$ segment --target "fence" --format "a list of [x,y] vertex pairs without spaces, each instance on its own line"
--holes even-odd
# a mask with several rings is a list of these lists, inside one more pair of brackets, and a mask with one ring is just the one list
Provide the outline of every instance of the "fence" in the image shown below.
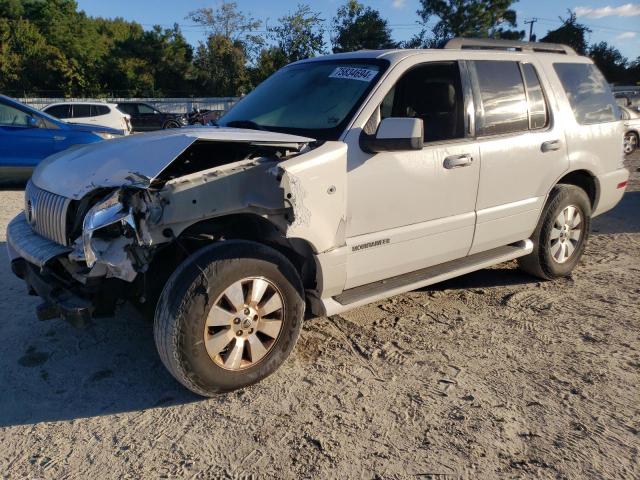
[[137,101],[147,103],[164,112],[181,113],[188,113],[196,109],[216,110],[225,112],[233,106],[239,99],[238,97],[207,97],[185,98],[55,98],[33,97],[17,98],[17,100],[40,110],[51,103],[64,102],[80,102],[84,101],[117,103],[131,101]]

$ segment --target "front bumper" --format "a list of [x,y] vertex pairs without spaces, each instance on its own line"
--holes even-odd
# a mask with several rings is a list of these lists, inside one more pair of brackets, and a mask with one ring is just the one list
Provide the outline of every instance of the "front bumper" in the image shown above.
[[92,301],[78,295],[67,288],[65,284],[46,271],[39,270],[21,257],[12,261],[12,271],[26,282],[30,292],[35,293],[44,300],[36,309],[38,320],[47,320],[55,318],[61,318],[68,321],[77,328],[83,328],[88,324],[92,317],[95,307]]
[[100,296],[90,291],[83,285],[74,280],[65,281],[55,268],[55,259],[69,253],[72,249],[49,240],[34,232],[26,220],[24,213],[20,213],[9,223],[6,235],[8,252],[14,274],[25,281],[28,287],[28,291],[41,297],[44,302],[36,309],[39,320],[45,320],[58,317],[70,321],[75,327],[82,327],[86,325],[96,311]]

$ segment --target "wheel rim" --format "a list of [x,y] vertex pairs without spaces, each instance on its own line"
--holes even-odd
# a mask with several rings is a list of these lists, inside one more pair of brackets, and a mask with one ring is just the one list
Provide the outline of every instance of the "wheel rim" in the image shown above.
[[558,215],[551,230],[549,241],[549,246],[552,257],[558,263],[564,263],[570,259],[574,254],[582,237],[583,227],[583,223],[581,214],[578,208],[574,204],[564,208]]
[[637,146],[637,137],[633,134],[629,134],[624,136],[624,151],[627,155],[633,152]]
[[235,371],[248,368],[263,360],[275,344],[281,332],[284,318],[284,298],[279,289],[269,280],[263,277],[247,277],[230,285],[216,300],[208,314],[204,329],[204,344],[208,354],[213,361],[222,368]]

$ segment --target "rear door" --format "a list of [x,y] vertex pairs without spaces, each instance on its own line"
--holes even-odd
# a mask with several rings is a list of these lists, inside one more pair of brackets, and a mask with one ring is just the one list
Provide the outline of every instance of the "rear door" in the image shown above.
[[96,124],[96,119],[92,115],[91,108],[93,107],[89,104],[77,104],[73,103],[72,106],[72,118],[70,119],[71,123]]
[[539,66],[533,63],[501,60],[477,60],[468,62],[473,87],[476,110],[476,130],[479,142],[481,162],[480,181],[476,206],[477,222],[471,253],[476,253],[527,238],[532,234],[550,187],[568,168],[567,148],[563,124],[550,112],[559,110],[551,107],[556,101]]

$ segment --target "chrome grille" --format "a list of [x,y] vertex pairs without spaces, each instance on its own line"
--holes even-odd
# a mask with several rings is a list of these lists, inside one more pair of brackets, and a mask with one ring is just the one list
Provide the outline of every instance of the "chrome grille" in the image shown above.
[[25,215],[29,224],[33,230],[42,236],[62,245],[67,245],[67,210],[71,200],[59,195],[48,192],[37,187],[29,181],[26,187],[25,194]]

